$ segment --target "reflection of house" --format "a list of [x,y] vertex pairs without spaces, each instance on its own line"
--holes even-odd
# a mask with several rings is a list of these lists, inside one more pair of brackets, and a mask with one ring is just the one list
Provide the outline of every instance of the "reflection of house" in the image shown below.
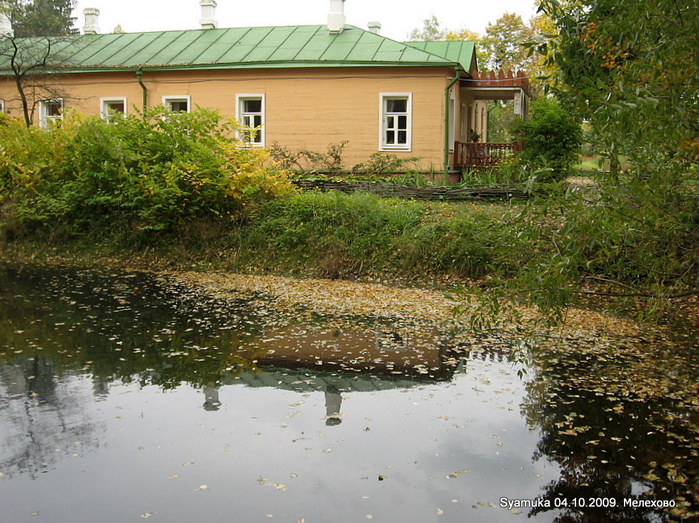
[[[54,93],[38,103],[38,119],[40,126],[59,119],[62,111],[70,108],[89,115],[130,112],[162,104],[175,111],[188,111],[197,106],[214,108],[255,129],[244,136],[253,146],[270,146],[276,142],[288,148],[324,151],[329,143],[348,141],[343,155],[346,167],[365,161],[376,152],[391,153],[403,158],[419,157],[421,166],[459,167],[466,157],[455,155],[460,143],[470,142],[475,133],[486,140],[487,124],[483,101],[503,93],[507,82],[502,80],[496,89],[478,82],[474,44],[470,42],[397,42],[371,31],[345,25],[344,0],[332,0],[328,25],[217,29],[214,19],[215,0],[202,0],[202,30],[117,34],[87,34],[59,39],[53,46],[55,77],[50,93],[65,92],[59,99]],[[8,114],[19,116],[21,112],[16,88],[0,43],[0,97]],[[513,84],[507,94],[523,100],[519,107],[526,108],[526,89]],[[91,19],[85,33],[91,33],[96,25],[94,9],[85,14]]]
[[311,336],[307,327],[287,327],[276,329],[270,329],[265,332],[266,339],[263,345],[268,353],[257,357],[259,364],[322,369],[327,370],[362,372],[375,375],[381,375],[445,379],[450,377],[450,371],[444,363],[446,348],[441,346],[441,340],[436,332],[429,333],[417,331],[409,334],[406,330],[399,332],[378,329],[374,331],[358,328],[336,332],[332,330],[313,330]]

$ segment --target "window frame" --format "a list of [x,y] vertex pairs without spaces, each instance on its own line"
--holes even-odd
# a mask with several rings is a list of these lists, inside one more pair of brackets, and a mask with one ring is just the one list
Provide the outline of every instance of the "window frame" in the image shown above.
[[[56,125],[63,120],[63,114],[65,110],[64,98],[51,98],[47,99],[38,100],[39,120],[39,128],[45,128],[49,127],[49,122],[52,122]],[[50,103],[60,103],[60,114],[56,116],[51,116],[47,114],[47,109]]]
[[116,114],[117,113],[111,114],[109,113],[107,105],[112,102],[118,102],[123,104],[125,110],[121,114],[123,118],[127,115],[128,111],[127,97],[100,97],[100,114],[101,118],[108,122],[111,122]]
[[[413,111],[412,106],[412,92],[381,92],[379,95],[379,151],[394,152],[412,152],[412,115]],[[389,130],[388,123],[388,119],[391,115],[395,115],[394,117],[406,116],[406,143],[387,143],[386,137]],[[386,105],[389,100],[406,100],[406,111],[403,113],[394,112],[388,113]],[[404,130],[397,126],[392,128],[396,133]]]
[[187,111],[176,111],[179,112],[184,112],[188,113],[191,112],[191,95],[166,95],[162,97],[162,103],[168,110],[173,112],[170,103],[172,102],[176,102],[187,101]]
[[[244,129],[238,131],[238,138],[243,141],[246,145],[254,147],[265,147],[266,141],[266,97],[264,93],[242,93],[236,95],[236,119],[241,126],[254,129],[254,127],[245,125],[244,119],[248,115],[259,115],[261,119],[260,132],[259,130],[260,140],[256,142],[246,139],[245,135],[250,133],[245,133]],[[261,110],[259,113],[244,111],[243,104],[249,100],[261,101]]]

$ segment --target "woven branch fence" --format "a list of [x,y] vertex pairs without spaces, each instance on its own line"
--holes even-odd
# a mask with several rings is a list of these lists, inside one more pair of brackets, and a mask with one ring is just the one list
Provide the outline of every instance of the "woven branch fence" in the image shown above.
[[523,200],[528,199],[531,195],[521,190],[508,187],[492,188],[461,188],[439,187],[413,187],[389,184],[382,184],[355,182],[348,182],[324,180],[294,180],[294,185],[306,190],[337,191],[349,194],[356,192],[369,192],[385,197],[392,197],[408,199],[439,201],[497,200],[509,200],[514,199]]

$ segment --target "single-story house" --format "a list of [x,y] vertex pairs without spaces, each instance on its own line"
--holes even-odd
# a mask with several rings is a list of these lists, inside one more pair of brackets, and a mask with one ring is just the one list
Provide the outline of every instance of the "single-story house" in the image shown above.
[[[515,98],[518,114],[525,115],[528,93],[525,79],[514,76],[479,78],[473,41],[399,42],[379,34],[375,23],[369,31],[345,23],[344,0],[332,0],[327,25],[217,28],[214,19],[215,0],[202,0],[202,29],[135,33],[96,34],[96,9],[85,9],[86,24],[84,34],[52,39],[0,39],[0,110],[14,117],[23,117],[23,108],[11,62],[15,48],[39,50],[33,54],[25,51],[14,59],[33,81],[31,120],[42,127],[59,118],[69,108],[88,115],[102,114],[104,118],[162,104],[174,111],[189,111],[198,106],[214,108],[257,130],[247,134],[252,145],[263,147],[277,143],[286,147],[324,151],[329,144],[348,141],[343,156],[347,166],[365,161],[376,151],[417,158],[423,169],[461,168],[466,162],[463,143],[487,140],[487,99]],[[41,67],[32,67],[44,54],[49,58]]]

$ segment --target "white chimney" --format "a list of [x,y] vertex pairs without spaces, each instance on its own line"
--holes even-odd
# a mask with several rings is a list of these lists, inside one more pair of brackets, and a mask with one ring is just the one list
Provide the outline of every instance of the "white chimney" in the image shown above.
[[84,17],[85,19],[83,31],[84,34],[99,34],[98,20],[100,13],[99,9],[93,8],[85,8],[83,11]]
[[9,14],[9,7],[7,3],[0,1],[0,37],[13,37],[14,33],[11,21]]
[[376,34],[380,34],[380,32],[382,25],[380,22],[376,21],[372,21],[368,22],[368,28],[369,32]]
[[202,29],[215,29],[218,25],[216,19],[215,10],[217,6],[216,0],[200,0],[201,12],[200,24]]
[[330,12],[328,16],[328,24],[327,22],[328,29],[331,34],[337,34],[343,31],[346,20],[344,12],[344,0],[330,0]]

